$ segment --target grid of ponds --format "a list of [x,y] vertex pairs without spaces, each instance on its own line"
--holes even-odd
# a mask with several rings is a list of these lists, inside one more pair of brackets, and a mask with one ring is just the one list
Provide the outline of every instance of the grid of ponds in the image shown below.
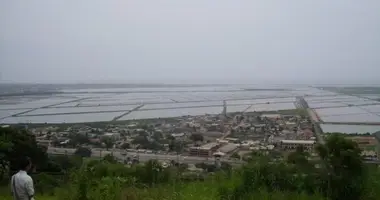
[[310,107],[314,108],[323,121],[346,121],[350,122],[357,121],[376,121],[380,122],[380,105],[376,105],[377,101],[363,97],[344,95],[309,87],[299,88],[289,88],[285,90],[256,90],[250,87],[226,86],[222,87],[181,87],[159,88],[120,88],[63,90],[61,95],[19,97],[15,99],[1,99],[0,104],[0,123],[74,123],[104,121],[109,121],[120,115],[127,114],[118,120],[175,117],[189,115],[218,114],[222,112],[225,100],[227,107],[227,112],[260,112],[282,110],[295,109],[296,96],[304,96]]

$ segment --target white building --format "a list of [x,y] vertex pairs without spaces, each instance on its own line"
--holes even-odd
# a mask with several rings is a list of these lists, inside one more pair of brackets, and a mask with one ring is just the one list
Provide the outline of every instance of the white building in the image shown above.
[[311,151],[313,149],[316,142],[315,140],[281,140],[280,144],[282,149],[287,150],[294,150],[298,147],[300,146],[304,147],[305,150]]
[[221,144],[226,144],[230,142],[227,140],[220,139],[216,139],[217,142]]
[[259,117],[261,117],[261,119],[265,119],[266,118],[272,120],[276,120],[281,119],[281,114],[263,114]]

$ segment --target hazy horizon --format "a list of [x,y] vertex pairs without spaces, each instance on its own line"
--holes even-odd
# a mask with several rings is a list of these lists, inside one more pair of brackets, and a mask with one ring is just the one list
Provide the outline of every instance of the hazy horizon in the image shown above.
[[159,1],[149,0],[111,0],[107,1],[93,0],[75,1],[71,0],[55,2],[46,0],[32,1],[14,1],[0,1],[0,83],[116,83],[203,84],[379,84],[380,62],[380,1],[364,1],[344,0],[298,1],[294,0],[284,1],[267,0],[257,1],[198,0],[186,1],[164,0]]

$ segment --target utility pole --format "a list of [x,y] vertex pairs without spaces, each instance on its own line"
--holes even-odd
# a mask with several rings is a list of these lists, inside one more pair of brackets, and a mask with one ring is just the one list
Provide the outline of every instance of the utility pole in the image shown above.
[[227,115],[227,107],[226,100],[223,100],[223,110],[222,114],[225,118]]
[[182,153],[182,149],[183,145],[182,147],[182,141],[180,141],[179,144],[179,148],[177,152],[177,162],[178,164],[180,160],[179,157],[180,155],[178,154]]

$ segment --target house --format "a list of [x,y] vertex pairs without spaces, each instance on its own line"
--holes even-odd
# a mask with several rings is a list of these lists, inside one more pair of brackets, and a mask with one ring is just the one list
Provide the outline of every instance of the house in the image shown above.
[[189,152],[191,156],[211,157],[215,151],[219,148],[220,144],[212,142],[213,143],[208,143],[200,147],[190,147],[190,152]]

